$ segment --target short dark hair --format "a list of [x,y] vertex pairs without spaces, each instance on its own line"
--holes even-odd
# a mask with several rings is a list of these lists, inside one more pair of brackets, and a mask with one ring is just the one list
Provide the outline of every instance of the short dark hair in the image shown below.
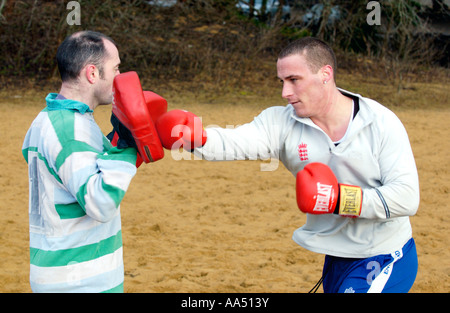
[[312,72],[316,73],[319,69],[326,65],[330,65],[333,69],[333,72],[336,73],[337,67],[337,63],[335,54],[330,46],[323,41],[319,39],[312,37],[304,37],[292,42],[279,53],[278,60],[291,55],[296,54],[304,55],[308,62],[308,66]]
[[103,41],[104,39],[110,41],[116,46],[115,42],[108,36],[98,32],[92,31],[81,31],[68,36],[65,39],[57,49],[56,58],[60,75],[63,82],[73,80],[77,78],[82,68],[88,64],[94,64],[99,69],[100,77],[103,77],[103,62],[104,58],[107,54]]

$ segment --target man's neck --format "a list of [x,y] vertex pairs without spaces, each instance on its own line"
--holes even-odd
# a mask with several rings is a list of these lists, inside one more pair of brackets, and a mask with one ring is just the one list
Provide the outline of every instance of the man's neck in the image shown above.
[[330,97],[330,102],[328,107],[326,111],[321,115],[316,117],[312,117],[311,120],[325,132],[329,136],[332,141],[337,141],[342,138],[345,134],[351,119],[352,109],[352,99],[347,97],[342,94],[336,89],[334,93]]
[[97,105],[93,99],[93,98],[90,93],[91,92],[85,91],[89,89],[83,88],[78,84],[66,82],[63,82],[60,89],[59,94],[65,97],[65,98],[77,101],[84,103],[89,106],[90,110],[94,110]]

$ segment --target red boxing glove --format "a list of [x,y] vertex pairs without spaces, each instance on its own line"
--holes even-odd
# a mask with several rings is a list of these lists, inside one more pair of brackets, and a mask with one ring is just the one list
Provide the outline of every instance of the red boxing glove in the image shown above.
[[195,148],[203,146],[206,142],[207,138],[206,132],[203,128],[201,119],[194,114],[190,112],[182,110],[172,110],[160,116],[156,122],[155,126],[160,137],[163,147],[167,149],[179,149],[181,146],[190,151]]
[[300,210],[305,213],[316,214],[327,214],[334,213],[346,217],[359,217],[361,213],[362,201],[362,191],[361,187],[342,184],[339,184],[334,174],[327,165],[320,163],[310,163],[301,171],[297,173],[296,182],[296,189],[297,203]]
[[167,112],[167,109],[168,105],[166,99],[165,99],[159,95],[151,91],[143,91],[144,98],[147,106],[147,108],[153,122],[153,123],[157,123],[156,122],[161,115]]

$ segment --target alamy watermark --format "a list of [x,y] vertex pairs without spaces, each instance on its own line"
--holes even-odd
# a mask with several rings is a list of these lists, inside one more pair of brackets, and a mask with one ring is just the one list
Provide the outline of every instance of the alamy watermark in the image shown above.
[[66,20],[67,24],[71,26],[76,25],[81,25],[81,7],[79,2],[77,1],[69,1],[66,7],[67,10],[71,10],[67,15]]
[[[371,11],[367,14],[366,21],[369,26],[375,25],[381,25],[381,7],[379,1],[371,1],[366,4],[366,9]],[[81,4],[77,1],[69,1],[67,4],[66,9],[71,11],[67,15],[66,20],[67,24],[72,26],[75,25],[81,25]]]
[[[200,157],[197,155],[182,149],[176,149],[178,148],[182,148],[182,142],[181,140],[174,143],[178,145],[171,150],[172,157],[176,160],[200,160],[204,159],[209,160],[239,160],[243,158],[237,157],[233,154],[227,153],[227,151],[215,153],[213,153],[207,156],[204,155]],[[260,160],[265,161],[260,164],[261,171],[275,171],[278,167],[279,163],[279,159],[271,155],[267,155],[267,152],[261,153],[252,148],[249,144],[245,149],[249,151],[243,151],[245,159],[254,160]],[[69,1],[65,9],[69,10],[66,19],[67,24],[71,26],[76,25],[81,25],[81,4],[77,1]],[[381,25],[381,7],[379,1],[371,1],[366,4],[366,9],[371,11],[367,14],[366,21],[368,25]],[[236,126],[228,125],[227,124],[226,129],[230,129],[236,128]]]
[[367,24],[371,26],[376,25],[381,25],[381,10],[380,3],[377,1],[371,1],[367,3],[366,8],[367,10],[371,10],[367,15],[366,20]]
[[[222,144],[216,145],[212,148],[205,149],[201,149],[191,152],[184,148],[184,142],[182,134],[186,126],[180,124],[173,127],[171,132],[171,136],[178,139],[173,144],[170,151],[172,157],[175,161],[186,160],[228,161],[237,160],[256,160],[261,161],[260,166],[260,170],[265,172],[278,170],[280,160],[268,148],[258,145],[247,144],[243,141],[237,144],[233,144],[232,148],[228,149]],[[201,120],[201,116],[197,119],[194,119],[193,135],[194,139],[194,143],[200,143],[202,135],[200,131],[203,128]],[[224,131],[237,129],[242,125],[228,125],[224,128],[217,125],[207,125],[205,129],[219,129]]]

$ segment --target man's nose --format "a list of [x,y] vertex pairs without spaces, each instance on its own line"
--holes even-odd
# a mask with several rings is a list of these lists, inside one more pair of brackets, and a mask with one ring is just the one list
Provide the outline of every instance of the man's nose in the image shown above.
[[282,91],[282,98],[288,99],[293,94],[292,89],[288,84],[283,84]]

